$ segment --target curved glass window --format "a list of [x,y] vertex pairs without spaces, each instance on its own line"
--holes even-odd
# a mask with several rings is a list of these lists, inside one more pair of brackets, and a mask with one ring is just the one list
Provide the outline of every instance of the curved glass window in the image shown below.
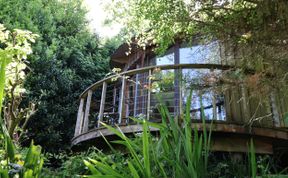
[[157,57],[156,60],[156,65],[163,65],[174,64],[174,53],[169,53],[171,54],[167,54],[161,57]]
[[150,65],[168,65],[175,64],[174,55],[174,47],[173,47],[168,50],[167,51],[163,56],[157,56],[151,59],[150,61]]
[[205,119],[209,120],[213,119],[220,120],[226,120],[226,116],[224,106],[224,97],[220,87],[216,85],[217,78],[221,75],[221,70],[197,69],[183,69],[182,72],[181,84],[182,94],[182,100],[184,105],[188,104],[187,103],[187,99],[191,89],[193,92],[191,104],[191,113],[192,119],[201,119],[201,101],[203,107],[204,115]]
[[[190,110],[192,119],[201,119],[203,115],[208,120],[214,119],[219,120],[226,120],[226,115],[224,105],[224,100],[223,93],[215,90],[214,82],[221,73],[221,70],[199,69],[185,69],[179,70],[170,69],[166,70],[161,70],[154,74],[155,80],[157,84],[157,91],[160,90],[168,110],[172,113],[177,114],[179,108],[179,98],[181,98],[182,105],[184,108],[187,103],[187,99],[191,89],[193,90],[192,101]],[[152,56],[154,57],[147,56],[147,61],[146,66],[154,66],[179,64],[221,64],[220,49],[219,42],[215,41],[205,45],[199,45],[189,46],[181,45],[179,49],[177,46],[176,50],[179,50],[179,61],[175,57],[175,48],[173,47],[168,50],[163,56]],[[200,102],[202,104],[204,112],[202,114]],[[156,104],[151,104],[151,106],[156,106]],[[177,70],[180,73],[176,73]],[[155,99],[155,103],[157,103]]]
[[220,51],[220,47],[218,42],[215,41],[205,45],[195,45],[190,47],[186,45],[182,45],[180,49],[180,63],[183,64],[195,64],[200,63],[205,64],[221,64]]
[[[226,116],[224,106],[224,99],[222,94],[214,91],[212,86],[209,87],[209,81],[221,74],[221,71],[217,70],[212,71],[208,69],[182,69],[182,82],[185,86],[181,88],[185,88],[182,94],[183,100],[183,104],[186,105],[186,99],[184,99],[188,97],[189,90],[193,89],[192,101],[191,106],[191,115],[193,119],[201,119],[201,109],[200,102],[202,102],[204,111],[203,116],[208,120],[212,120],[214,116],[216,120],[225,120]],[[221,64],[220,49],[219,42],[215,41],[208,44],[202,45],[197,45],[189,46],[182,44],[179,50],[179,56],[180,64]]]

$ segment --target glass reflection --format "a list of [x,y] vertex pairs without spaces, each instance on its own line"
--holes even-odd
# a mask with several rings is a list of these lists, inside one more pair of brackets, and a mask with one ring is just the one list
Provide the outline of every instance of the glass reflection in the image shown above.
[[195,64],[200,63],[219,64],[221,63],[219,42],[214,42],[204,45],[196,45],[189,47],[185,45],[181,45],[183,46],[180,48],[180,63],[183,64],[190,64],[194,63]]

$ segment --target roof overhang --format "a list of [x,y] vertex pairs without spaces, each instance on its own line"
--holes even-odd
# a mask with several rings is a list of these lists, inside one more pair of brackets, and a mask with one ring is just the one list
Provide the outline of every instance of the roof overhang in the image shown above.
[[130,43],[132,44],[124,43],[117,48],[115,52],[111,55],[111,63],[110,61],[111,66],[116,67],[121,67],[128,63],[129,59],[130,56],[137,52],[140,48],[135,42]]

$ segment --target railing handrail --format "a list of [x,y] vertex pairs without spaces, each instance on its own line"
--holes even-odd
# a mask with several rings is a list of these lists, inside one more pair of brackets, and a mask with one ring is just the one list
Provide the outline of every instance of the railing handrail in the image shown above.
[[117,75],[113,75],[106,77],[103,79],[89,86],[80,96],[80,98],[85,98],[90,90],[94,91],[97,88],[101,86],[102,86],[103,82],[108,82],[112,79],[120,75],[122,76],[125,75],[131,75],[139,73],[148,72],[148,71],[153,69],[158,68],[162,70],[177,69],[213,69],[226,70],[235,68],[235,66],[228,65],[214,64],[172,64],[168,65],[163,65],[151,66],[135,69],[122,72]]

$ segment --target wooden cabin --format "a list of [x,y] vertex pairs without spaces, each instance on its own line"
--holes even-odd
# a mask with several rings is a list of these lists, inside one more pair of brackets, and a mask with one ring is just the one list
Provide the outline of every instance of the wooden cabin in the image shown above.
[[[129,118],[133,117],[147,119],[152,122],[161,122],[161,116],[157,109],[160,104],[159,98],[173,116],[177,119],[181,119],[183,115],[189,93],[192,89],[192,100],[190,112],[193,124],[201,130],[203,126],[200,121],[204,118],[208,122],[213,120],[212,147],[213,151],[246,152],[249,140],[253,136],[257,153],[266,153],[271,154],[281,148],[287,149],[288,145],[288,93],[279,89],[271,89],[263,90],[254,85],[257,80],[251,71],[243,71],[236,67],[240,60],[235,53],[219,42],[215,41],[206,44],[195,43],[189,44],[179,42],[170,47],[165,54],[158,56],[153,52],[153,46],[147,46],[145,50],[134,44],[122,44],[111,57],[111,63],[114,73],[88,87],[80,96],[79,108],[72,146],[78,147],[86,143],[93,143],[96,147],[101,148],[103,143],[102,136],[115,140],[114,134],[101,125],[99,121],[112,125],[118,125],[125,134],[131,134],[141,131],[142,127]],[[241,75],[251,75],[250,87],[249,82],[242,80]],[[152,132],[157,132],[157,128],[151,128]]]

